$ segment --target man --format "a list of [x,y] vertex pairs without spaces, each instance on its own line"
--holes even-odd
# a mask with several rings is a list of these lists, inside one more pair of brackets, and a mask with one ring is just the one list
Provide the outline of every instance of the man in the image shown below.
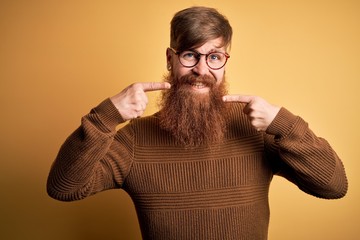
[[[273,175],[280,175],[297,185],[302,191],[320,198],[334,199],[343,197],[347,191],[347,181],[342,162],[326,141],[314,135],[304,120],[285,109],[270,104],[260,97],[252,96],[228,95],[224,75],[232,34],[228,20],[214,9],[203,7],[192,7],[178,12],[171,21],[171,44],[166,53],[169,73],[163,82],[133,84],[114,96],[105,100],[83,117],[81,125],[63,144],[49,174],[47,189],[50,196],[61,201],[78,200],[108,189],[123,188],[131,197],[135,205],[143,238],[152,239],[267,239],[269,215],[268,191]],[[146,91],[164,90],[159,112],[151,116],[141,117],[147,105]],[[128,124],[119,130],[115,130],[117,125],[130,119]]]

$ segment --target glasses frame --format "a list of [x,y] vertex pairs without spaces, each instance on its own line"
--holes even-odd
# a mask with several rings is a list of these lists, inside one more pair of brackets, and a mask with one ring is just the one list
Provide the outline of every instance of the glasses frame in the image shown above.
[[[173,51],[178,57],[178,59],[180,63],[183,67],[190,68],[195,67],[199,62],[201,58],[201,56],[205,56],[205,60],[208,67],[213,70],[218,70],[222,68],[226,65],[228,58],[230,58],[230,55],[227,53],[215,51],[204,54],[192,49],[186,50],[185,51],[191,51],[199,55],[199,57],[197,57],[197,61],[195,64],[191,66],[187,66],[182,63],[180,59],[180,56],[183,51],[178,51],[170,47],[169,49]],[[211,67],[208,62],[208,56],[215,53],[217,53],[224,54],[225,58],[225,62],[224,63],[221,67],[215,68]]]

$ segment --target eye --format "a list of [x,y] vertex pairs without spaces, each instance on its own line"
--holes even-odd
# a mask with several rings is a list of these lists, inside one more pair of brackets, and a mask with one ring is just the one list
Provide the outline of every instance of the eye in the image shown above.
[[193,60],[197,58],[197,54],[195,52],[191,51],[186,51],[182,53],[181,52],[181,57],[186,60]]
[[208,59],[208,60],[214,62],[218,61],[222,61],[223,57],[224,57],[222,53],[217,53],[216,52],[209,54]]

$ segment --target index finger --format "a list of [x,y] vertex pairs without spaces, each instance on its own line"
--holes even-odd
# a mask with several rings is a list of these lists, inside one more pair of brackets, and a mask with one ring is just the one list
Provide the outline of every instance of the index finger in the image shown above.
[[223,97],[223,101],[226,102],[234,102],[249,103],[254,100],[254,96],[246,95],[226,95],[224,96]]
[[166,82],[148,82],[144,83],[140,83],[145,93],[146,92],[151,91],[164,90],[169,89],[171,87],[170,83]]

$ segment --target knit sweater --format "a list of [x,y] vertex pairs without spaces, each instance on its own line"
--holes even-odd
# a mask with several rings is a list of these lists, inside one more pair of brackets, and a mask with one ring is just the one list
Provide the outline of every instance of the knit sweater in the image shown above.
[[157,114],[133,120],[117,131],[116,126],[124,120],[110,100],[107,99],[82,118],[81,126],[71,134],[62,146],[48,176],[47,190],[49,195],[54,198],[63,201],[79,200],[108,189],[120,188],[125,190],[134,202],[143,238],[148,239],[197,239],[249,239],[260,240],[267,239],[269,219],[269,207],[268,196],[269,188],[273,175],[280,175],[297,185],[302,191],[320,198],[332,199],[343,197],[347,191],[347,180],[342,162],[327,142],[313,133],[303,119],[282,108],[265,133],[254,130],[243,110],[243,104],[232,103],[231,112],[227,121],[227,130],[224,141],[220,144],[190,148],[177,145],[171,134],[160,128]]

